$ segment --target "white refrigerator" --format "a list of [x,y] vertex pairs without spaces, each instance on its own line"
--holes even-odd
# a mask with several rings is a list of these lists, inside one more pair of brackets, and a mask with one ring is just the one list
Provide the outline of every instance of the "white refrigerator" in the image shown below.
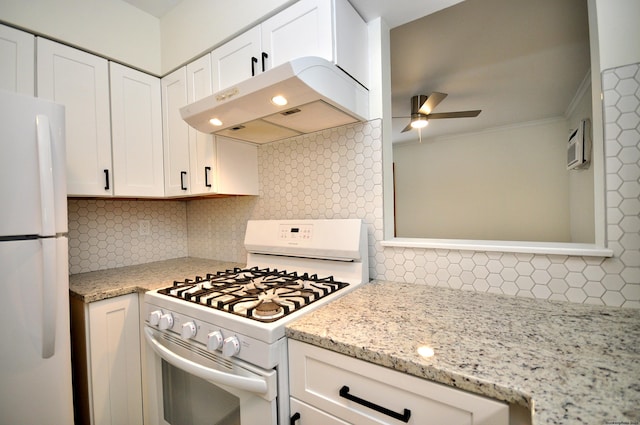
[[66,191],[64,108],[51,102],[22,95],[0,91],[0,424],[39,425],[73,425],[73,418],[69,310],[67,216]]

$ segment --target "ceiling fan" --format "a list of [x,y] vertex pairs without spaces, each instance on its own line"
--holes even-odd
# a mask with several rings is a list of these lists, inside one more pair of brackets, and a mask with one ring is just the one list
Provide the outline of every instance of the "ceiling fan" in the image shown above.
[[447,93],[433,92],[429,96],[421,95],[416,95],[411,98],[411,117],[393,117],[396,118],[411,118],[410,123],[401,132],[405,132],[415,128],[417,129],[425,127],[430,119],[459,118],[464,118],[475,117],[479,115],[482,110],[476,110],[436,113],[432,113],[433,109],[445,98],[447,97]]

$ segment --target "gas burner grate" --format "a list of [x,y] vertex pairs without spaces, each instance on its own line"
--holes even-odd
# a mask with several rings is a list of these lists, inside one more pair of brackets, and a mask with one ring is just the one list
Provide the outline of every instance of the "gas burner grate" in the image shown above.
[[158,293],[241,316],[261,322],[273,322],[347,286],[348,283],[335,281],[332,276],[321,278],[314,274],[291,272],[274,269],[253,267],[246,269],[237,268],[217,273],[174,282],[172,286],[158,290]]

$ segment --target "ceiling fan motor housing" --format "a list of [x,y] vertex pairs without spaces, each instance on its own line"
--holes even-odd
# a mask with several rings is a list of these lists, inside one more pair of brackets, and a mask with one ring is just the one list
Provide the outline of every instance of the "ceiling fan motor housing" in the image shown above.
[[412,118],[415,114],[419,114],[424,115],[419,112],[419,111],[422,106],[426,101],[428,97],[429,96],[423,95],[416,95],[411,98],[411,112]]

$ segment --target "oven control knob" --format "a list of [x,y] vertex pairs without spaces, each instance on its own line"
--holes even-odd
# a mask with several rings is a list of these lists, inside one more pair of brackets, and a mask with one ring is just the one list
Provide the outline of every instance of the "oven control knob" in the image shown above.
[[181,333],[181,337],[186,340],[195,337],[197,331],[197,327],[193,321],[185,322],[182,326]]
[[162,313],[160,310],[155,310],[150,313],[148,318],[149,322],[152,326],[157,326],[159,323]]
[[212,331],[214,332],[210,332],[207,336],[207,349],[211,351],[214,351],[221,348],[223,344],[223,337],[221,332],[219,331]]
[[160,330],[164,330],[171,329],[173,326],[173,317],[171,313],[161,314],[160,320],[158,326]]
[[222,354],[227,357],[231,357],[239,353],[240,349],[240,342],[236,336],[231,336],[224,339],[222,350]]

